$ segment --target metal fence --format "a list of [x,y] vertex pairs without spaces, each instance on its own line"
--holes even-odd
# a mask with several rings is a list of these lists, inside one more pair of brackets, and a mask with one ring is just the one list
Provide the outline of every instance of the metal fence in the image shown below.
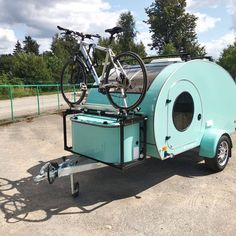
[[[10,117],[8,117],[12,120],[15,120],[16,114],[16,106],[13,101],[17,98],[24,99],[28,97],[35,97],[35,101],[32,101],[36,108],[36,111],[33,111],[33,113],[37,113],[39,116],[41,113],[41,109],[42,105],[41,98],[48,96],[54,96],[57,98],[52,101],[55,102],[55,107],[57,110],[61,109],[62,104],[61,103],[63,99],[61,98],[60,85],[58,84],[38,84],[34,85],[0,85],[0,111],[3,114],[10,111]],[[0,114],[0,119],[4,119],[4,116]],[[22,99],[22,103],[24,106],[24,102]],[[1,103],[4,104],[1,108]],[[9,101],[9,107],[7,104]],[[26,114],[21,114],[24,115],[28,115]]]

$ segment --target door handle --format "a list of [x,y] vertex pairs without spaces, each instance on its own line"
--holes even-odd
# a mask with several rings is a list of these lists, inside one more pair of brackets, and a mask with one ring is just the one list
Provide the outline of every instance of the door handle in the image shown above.
[[200,121],[202,117],[201,113],[200,115],[199,113],[197,118],[199,122]]

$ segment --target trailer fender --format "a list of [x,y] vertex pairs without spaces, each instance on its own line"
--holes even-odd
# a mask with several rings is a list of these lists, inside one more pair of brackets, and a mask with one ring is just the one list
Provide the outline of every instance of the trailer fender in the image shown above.
[[[215,129],[207,129],[204,134],[200,144],[200,148],[199,155],[203,157],[212,158],[214,158],[216,154],[216,150],[219,140],[222,136],[226,136],[229,138],[230,142],[230,151],[232,147],[232,141],[230,136],[225,130]],[[231,156],[231,153],[230,154]]]

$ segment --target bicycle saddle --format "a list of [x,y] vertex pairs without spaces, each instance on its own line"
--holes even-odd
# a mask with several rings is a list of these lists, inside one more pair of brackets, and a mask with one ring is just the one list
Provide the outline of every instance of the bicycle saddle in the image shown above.
[[116,26],[110,29],[106,29],[105,32],[110,33],[112,35],[116,34],[117,32],[117,34],[123,32],[123,28],[119,26]]

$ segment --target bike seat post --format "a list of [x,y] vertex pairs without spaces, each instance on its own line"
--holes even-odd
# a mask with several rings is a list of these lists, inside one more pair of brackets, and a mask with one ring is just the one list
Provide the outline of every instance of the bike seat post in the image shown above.
[[110,34],[109,43],[111,45],[113,39],[115,34],[117,34],[123,32],[123,28],[119,26],[116,26],[116,27],[109,29],[107,29],[104,31]]

